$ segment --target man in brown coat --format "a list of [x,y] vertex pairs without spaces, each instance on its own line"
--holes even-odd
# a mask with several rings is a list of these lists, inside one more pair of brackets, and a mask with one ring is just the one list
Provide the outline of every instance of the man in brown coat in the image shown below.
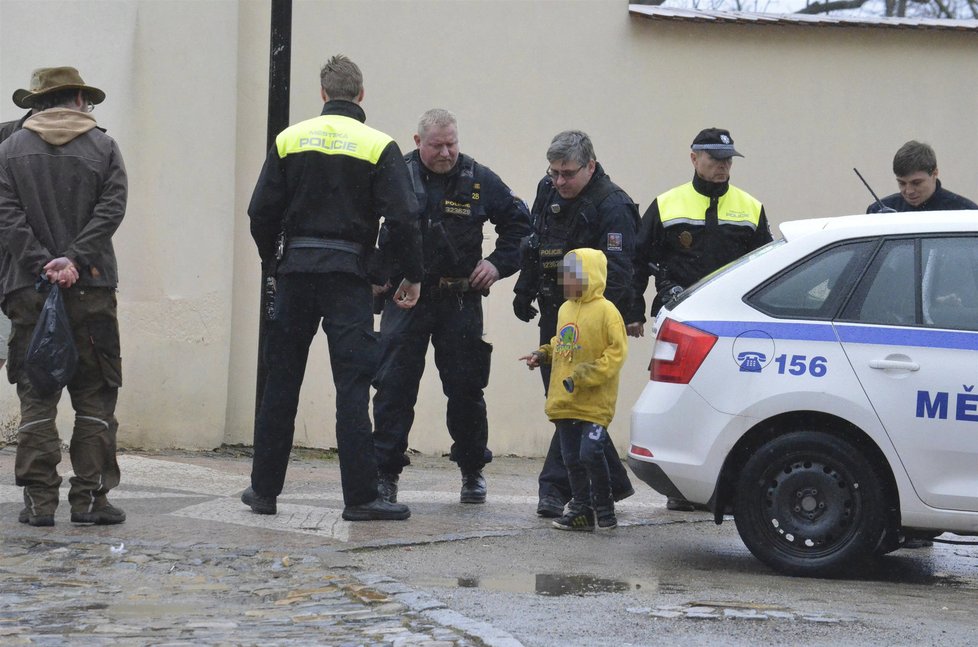
[[12,97],[18,106],[34,112],[0,147],[0,305],[14,326],[8,345],[8,378],[16,387],[22,410],[15,466],[16,485],[23,487],[25,506],[18,519],[33,526],[51,526],[59,500],[61,444],[55,422],[61,390],[49,393],[34,386],[23,368],[30,338],[46,297],[45,282],[60,285],[79,356],[76,370],[67,385],[76,417],[69,448],[73,471],[68,495],[72,523],[116,524],[125,521],[125,513],[108,502],[106,494],[120,482],[116,454],[117,422],[114,415],[121,378],[121,360],[116,305],[117,265],[111,239],[125,215],[128,179],[117,143],[99,128],[90,111],[106,97],[100,89],[86,85],[74,67],[36,69],[29,90],[17,90]]

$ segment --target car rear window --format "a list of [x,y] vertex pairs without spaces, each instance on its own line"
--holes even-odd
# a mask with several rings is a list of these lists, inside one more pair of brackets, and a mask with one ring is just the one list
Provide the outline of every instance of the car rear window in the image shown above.
[[782,318],[831,319],[850,290],[871,252],[877,244],[875,240],[865,240],[838,245],[824,249],[795,264],[766,282],[748,294],[744,299],[748,304],[770,316]]

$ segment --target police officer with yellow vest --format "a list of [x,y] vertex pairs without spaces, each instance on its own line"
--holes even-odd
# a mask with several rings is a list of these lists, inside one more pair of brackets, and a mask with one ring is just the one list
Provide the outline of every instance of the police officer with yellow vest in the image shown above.
[[[641,337],[644,333],[645,311],[644,293],[651,273],[656,275],[656,294],[651,305],[651,316],[655,316],[664,304],[704,276],[772,240],[763,205],[749,194],[729,183],[733,156],[743,157],[735,148],[729,131],[717,128],[707,128],[698,133],[692,142],[690,158],[695,171],[692,181],[674,188],[658,196],[643,215],[634,258],[634,298],[631,309],[625,319],[629,336]],[[669,499],[669,509],[680,510],[691,509],[687,503],[678,499]]]
[[376,241],[381,215],[390,235],[390,249],[402,267],[404,279],[393,294],[398,307],[412,308],[420,296],[422,273],[417,205],[399,146],[391,137],[366,125],[360,103],[364,96],[361,71],[350,59],[337,54],[321,70],[321,95],[325,103],[321,116],[295,124],[279,134],[266,159],[250,203],[251,231],[264,267],[276,264],[277,289],[263,350],[268,372],[256,424],[251,485],[240,497],[256,514],[276,514],[276,498],[282,491],[293,440],[295,418],[310,345],[320,325],[326,334],[336,398],[336,436],[344,502],[343,519],[350,521],[404,520],[411,514],[406,506],[387,502],[377,495],[377,473],[369,409],[369,391],[379,356],[379,342],[373,330],[371,287],[366,275],[367,255]]
[[[486,501],[486,482],[481,470],[493,458],[488,443],[488,424],[484,390],[489,382],[491,345],[483,339],[483,297],[497,280],[512,275],[519,267],[520,242],[529,232],[529,214],[526,205],[490,168],[459,152],[457,118],[447,109],[430,109],[420,117],[414,140],[418,149],[405,156],[415,196],[422,212],[421,226],[424,252],[424,275],[421,299],[416,308],[405,312],[388,297],[383,301],[381,322],[382,358],[375,382],[377,390],[373,402],[379,493],[388,502],[396,502],[400,474],[409,461],[406,452],[429,342],[447,401],[446,424],[453,442],[449,456],[461,470],[460,503],[480,504]],[[372,272],[377,294],[392,276],[397,281],[401,270],[376,263]],[[493,251],[483,258],[483,227],[489,221],[498,233]],[[386,229],[381,229],[381,254],[387,250]]]

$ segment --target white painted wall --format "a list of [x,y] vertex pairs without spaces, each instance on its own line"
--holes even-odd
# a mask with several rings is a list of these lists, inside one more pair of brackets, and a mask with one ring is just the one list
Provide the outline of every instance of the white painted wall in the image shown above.
[[[951,190],[978,198],[978,69],[973,32],[716,25],[660,22],[629,16],[626,2],[615,0],[417,0],[413,1],[295,0],[291,113],[293,123],[319,113],[318,70],[334,52],[349,54],[365,72],[367,122],[393,136],[408,151],[418,114],[431,107],[448,107],[459,115],[462,150],[494,169],[528,202],[545,167],[545,148],[555,132],[572,127],[590,132],[601,164],[644,210],[655,195],[692,177],[687,148],[696,131],[707,126],[729,127],[744,158],[735,162],[732,181],[763,201],[773,221],[861,212],[871,200],[851,170],[856,165],[882,195],[896,190],[889,167],[895,150],[907,139],[928,141],[937,149],[941,177]],[[119,398],[120,442],[130,446],[212,447],[223,443],[250,443],[254,406],[259,269],[245,210],[265,154],[270,4],[262,0],[41,2],[0,0],[0,117],[20,116],[7,97],[26,84],[33,67],[72,64],[109,95],[95,113],[121,145],[131,174],[130,212],[117,238],[122,278],[120,290],[125,386]],[[536,345],[537,329],[513,318],[510,305],[513,279],[507,279],[486,300],[487,338],[496,348],[488,397],[491,449],[500,454],[542,455],[550,438],[539,378],[514,359]],[[334,402],[324,338],[319,337],[310,359],[297,422],[297,444],[333,447]],[[430,357],[411,445],[422,452],[445,452],[451,443],[444,427],[445,401]],[[612,434],[621,449],[627,444],[628,409],[646,382],[651,339],[632,340]],[[1,422],[15,402],[11,389],[0,389]]]

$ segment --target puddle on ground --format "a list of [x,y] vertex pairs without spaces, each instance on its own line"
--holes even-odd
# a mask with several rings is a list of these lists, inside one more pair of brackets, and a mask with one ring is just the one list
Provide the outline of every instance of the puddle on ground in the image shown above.
[[652,593],[675,593],[681,589],[681,585],[661,583],[655,580],[635,579],[612,579],[596,577],[588,575],[562,574],[515,574],[488,577],[426,578],[416,583],[421,586],[445,588],[477,588],[485,590],[514,593],[533,593],[546,596],[558,596],[632,592],[641,591]]

